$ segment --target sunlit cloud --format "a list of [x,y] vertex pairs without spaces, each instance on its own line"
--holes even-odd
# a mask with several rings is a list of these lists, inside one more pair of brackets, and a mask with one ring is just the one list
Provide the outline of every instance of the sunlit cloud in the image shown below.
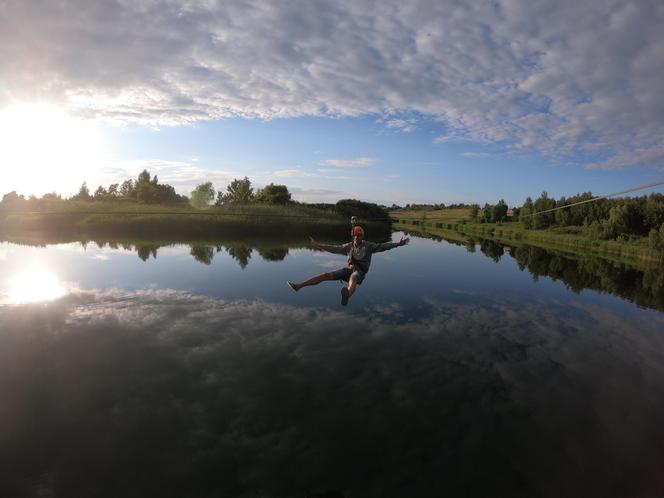
[[3,6],[4,29],[0,30],[0,79],[3,83],[0,106],[16,101],[50,100],[81,116],[158,126],[237,116],[263,119],[308,116],[380,116],[386,128],[411,132],[416,125],[410,118],[414,114],[439,124],[438,142],[454,140],[507,144],[557,157],[592,152],[594,159],[584,161],[602,169],[656,163],[664,159],[660,136],[664,136],[664,94],[660,91],[664,68],[664,10],[660,2],[611,0],[581,3],[571,0],[504,0],[479,4],[426,0],[382,2],[380,8],[356,1],[275,3],[255,0],[248,4],[162,1],[109,2],[99,1],[44,2],[11,0]]
[[241,178],[246,175],[240,171],[224,170],[203,167],[200,162],[195,161],[191,162],[153,159],[141,160],[119,161],[110,163],[100,171],[92,174],[95,181],[104,184],[117,183],[127,179],[136,179],[139,173],[145,169],[158,178],[160,183],[165,183],[173,186],[179,193],[187,195],[199,184],[210,181],[219,190],[223,190],[234,178]]
[[315,176],[314,173],[298,169],[289,169],[287,170],[278,170],[274,172],[274,175],[278,177],[308,177]]
[[377,159],[374,157],[366,156],[353,159],[329,159],[321,161],[320,164],[324,165],[333,166],[339,168],[352,168],[367,167],[371,166],[376,163]]

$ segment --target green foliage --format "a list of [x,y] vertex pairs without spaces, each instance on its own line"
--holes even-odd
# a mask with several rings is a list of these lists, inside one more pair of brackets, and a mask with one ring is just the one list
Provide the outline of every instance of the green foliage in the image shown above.
[[519,219],[522,226],[527,229],[531,229],[533,226],[533,219],[532,215],[535,211],[534,210],[534,205],[531,197],[527,197],[525,202],[520,211],[520,217]]
[[[543,191],[539,198],[534,203],[533,209],[535,213],[540,213],[552,209],[556,206],[555,200],[549,197],[547,192]],[[532,223],[534,229],[544,229],[555,223],[555,216],[553,212],[548,213],[537,214],[531,218],[533,218]]]
[[[578,230],[582,229],[591,238],[605,240],[629,239],[635,237],[648,237],[652,230],[658,231],[664,220],[664,195],[660,194],[631,198],[599,199],[579,205],[571,205],[593,199],[593,194],[587,192],[567,198],[562,196],[557,202],[549,197],[544,191],[534,204],[529,197],[521,208],[520,217],[521,225],[527,229],[546,229],[550,227],[574,227]],[[568,205],[572,206],[552,212],[528,216],[532,213]]]
[[138,183],[136,190],[136,199],[139,203],[150,204],[154,204],[159,202],[159,194],[158,190],[152,183],[148,182]]
[[211,264],[214,257],[214,250],[211,246],[192,245],[191,248],[190,253],[194,258],[197,261],[209,266]]
[[245,204],[252,201],[254,197],[253,189],[251,186],[251,182],[246,176],[242,179],[234,179],[227,187],[226,193],[218,192],[216,204],[218,206],[226,204]]
[[209,207],[210,203],[214,200],[215,191],[211,182],[205,182],[197,186],[194,191],[191,192],[191,204],[195,207],[199,209],[203,209]]
[[649,247],[654,250],[664,252],[664,223],[662,223],[659,230],[653,228],[650,230],[648,239],[649,241]]
[[482,214],[480,220],[484,223],[490,223],[492,220],[492,207],[487,203],[486,202],[482,210]]
[[86,201],[88,201],[92,199],[92,198],[89,192],[86,182],[85,183],[84,181],[79,190],[79,192],[72,197],[73,200]]
[[258,191],[255,196],[255,201],[270,204],[288,204],[291,200],[291,195],[286,185],[276,185],[271,183]]
[[18,195],[16,191],[12,191],[4,195],[2,201],[2,205],[6,206],[18,203],[22,201],[25,201],[25,199],[22,195]]
[[588,255],[566,255],[537,247],[526,245],[510,249],[509,253],[517,262],[520,269],[528,269],[535,279],[541,276],[547,276],[565,283],[568,289],[577,292],[589,288],[611,293],[628,299],[640,305],[658,309],[664,309],[664,272],[661,266],[652,265],[640,270],[627,264]]
[[508,207],[504,200],[502,198],[496,205],[492,207],[491,212],[491,222],[502,222],[507,219],[507,215]]
[[353,199],[344,199],[338,201],[334,206],[336,212],[346,217],[357,216],[359,219],[361,225],[364,220],[379,220],[390,221],[389,213],[383,208],[374,203],[369,203]]
[[97,200],[106,200],[108,197],[108,193],[104,187],[103,186],[99,186],[95,192],[94,195],[94,199]]
[[136,198],[135,187],[134,180],[128,179],[121,184],[119,188],[119,196],[126,200],[135,200]]
[[146,183],[150,183],[151,181],[151,177],[150,173],[146,170],[145,169],[139,174],[137,183],[139,184]]

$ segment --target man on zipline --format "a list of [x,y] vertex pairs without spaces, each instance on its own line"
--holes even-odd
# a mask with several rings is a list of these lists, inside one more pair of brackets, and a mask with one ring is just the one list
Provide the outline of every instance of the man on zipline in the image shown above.
[[345,306],[355,290],[357,285],[361,285],[370,266],[372,254],[408,244],[410,239],[406,237],[402,237],[399,242],[375,243],[363,240],[364,234],[362,227],[355,225],[352,230],[353,236],[353,241],[342,245],[331,245],[321,244],[310,237],[311,245],[316,249],[338,254],[344,254],[348,256],[346,267],[312,277],[300,283],[286,282],[296,293],[300,288],[317,284],[323,281],[334,280],[342,280],[348,282],[348,287],[341,288],[341,304]]

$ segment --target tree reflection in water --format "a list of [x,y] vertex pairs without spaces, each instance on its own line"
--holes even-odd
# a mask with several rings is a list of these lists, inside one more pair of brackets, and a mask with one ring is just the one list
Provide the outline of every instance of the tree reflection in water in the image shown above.
[[[517,247],[510,247],[508,252],[515,260],[520,270],[527,270],[536,282],[539,277],[547,277],[564,282],[566,287],[577,294],[586,288],[619,296],[645,307],[664,310],[664,269],[655,265],[642,270],[623,262],[618,262],[590,255],[569,255],[533,246],[524,245]],[[480,241],[481,251],[488,257],[497,262],[504,253],[503,244],[487,239]]]

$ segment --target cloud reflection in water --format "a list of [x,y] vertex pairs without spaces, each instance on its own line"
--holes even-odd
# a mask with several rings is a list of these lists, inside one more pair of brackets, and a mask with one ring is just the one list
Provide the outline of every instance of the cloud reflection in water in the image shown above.
[[618,314],[602,308],[547,301],[516,302],[501,298],[471,302],[426,299],[426,312],[416,317],[388,305],[358,317],[341,311],[299,308],[262,301],[227,301],[171,290],[78,292],[51,303],[0,308],[0,474],[0,496],[27,495],[41,488],[59,496],[84,495],[107,496],[305,496],[313,490],[340,489],[348,496],[439,496],[446,493],[474,496],[611,496],[618,490],[633,496],[662,493],[661,473],[664,407],[659,392],[664,380],[662,318],[658,313]]

